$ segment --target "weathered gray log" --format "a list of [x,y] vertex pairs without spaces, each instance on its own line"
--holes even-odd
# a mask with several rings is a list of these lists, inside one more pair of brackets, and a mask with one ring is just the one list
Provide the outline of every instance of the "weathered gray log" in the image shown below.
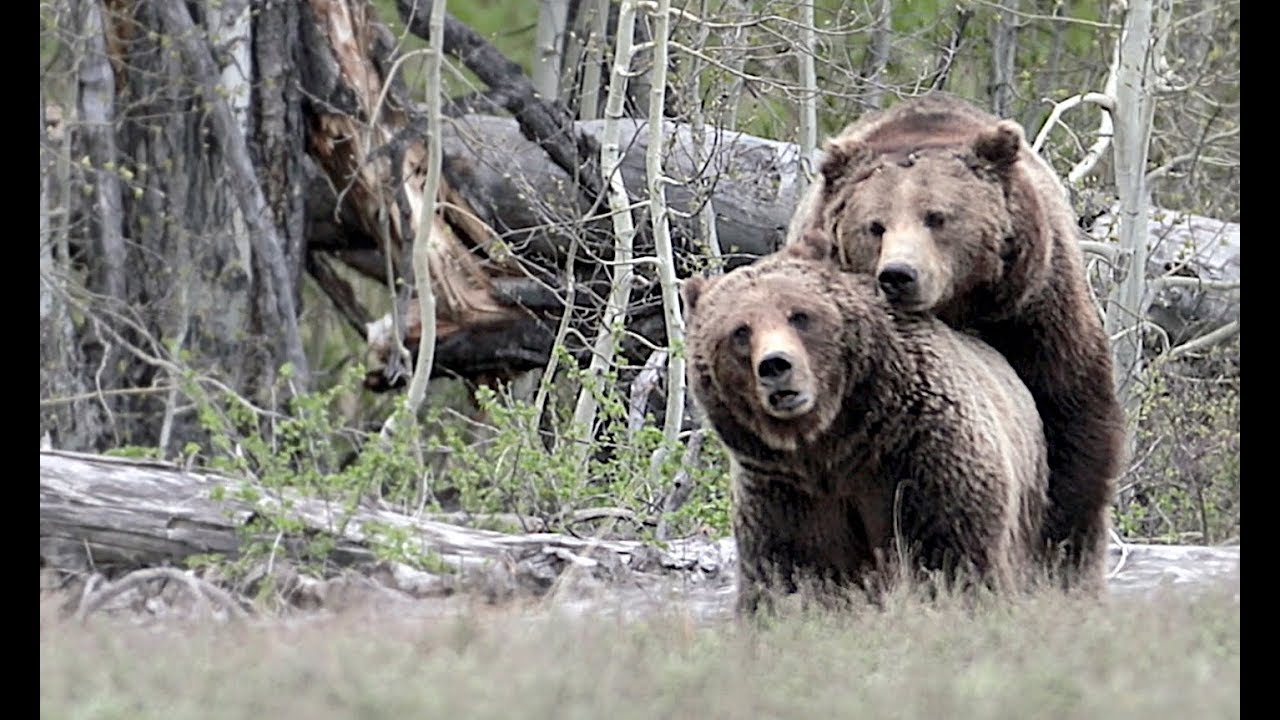
[[[242,481],[207,473],[186,471],[169,463],[55,451],[40,451],[40,533],[42,565],[76,570],[86,565],[134,568],[176,563],[198,554],[218,553],[233,557],[242,549],[240,531],[257,511],[250,504],[234,499]],[[557,560],[557,568],[569,563],[590,568],[621,564],[632,569],[659,572],[664,570],[720,572],[725,564],[717,545],[703,541],[673,541],[663,550],[637,541],[593,540],[552,533],[508,534],[412,517],[385,510],[359,506],[350,516],[320,499],[287,493],[290,516],[301,521],[309,533],[328,534],[337,542],[332,558],[342,565],[374,560],[369,541],[374,526],[406,529],[430,551],[459,570],[480,569],[495,561],[513,563],[541,556]],[[214,501],[211,493],[220,488],[226,491],[226,500]],[[284,538],[285,545],[300,538]]]
[[[444,132],[444,154],[453,184],[490,225],[503,234],[512,245],[527,239],[533,250],[563,258],[573,233],[582,231],[581,217],[594,217],[585,227],[607,235],[609,220],[603,209],[590,207],[578,196],[568,175],[547,160],[544,151],[522,136],[514,120],[493,116],[469,115],[447,121]],[[713,203],[720,241],[726,254],[739,254],[741,263],[779,247],[795,202],[796,145],[743,134],[707,128],[703,157],[711,158],[702,173],[715,176]],[[643,120],[622,118],[623,179],[631,197],[644,198],[647,184],[644,161],[647,138]],[[669,122],[665,169],[677,181],[694,177],[694,141],[688,125]],[[671,185],[666,192],[672,210],[686,214],[696,210],[694,194],[684,186]],[[577,130],[598,139],[603,129],[603,121],[576,122]]]
[[[1150,280],[1145,303],[1148,318],[1165,331],[1172,345],[1179,345],[1239,319],[1240,291],[1240,225],[1194,214],[1180,213],[1162,208],[1151,208],[1149,212],[1147,273]],[[1119,226],[1114,208],[1093,220],[1088,233],[1096,240],[1105,242],[1117,234]]]
[[[215,488],[237,489],[238,482],[210,474],[181,471],[172,464],[42,450],[40,532],[42,566],[52,570],[82,570],[90,556],[96,570],[145,568],[176,562],[197,553],[236,553],[240,546],[238,531],[253,514],[252,508],[238,501],[216,502],[209,497]],[[552,533],[504,534],[362,508],[339,537],[334,559],[361,565],[375,577],[389,573],[396,576],[379,582],[414,597],[435,597],[442,593],[438,577],[394,563],[373,563],[362,529],[372,521],[408,529],[446,562],[463,569],[523,570],[545,592],[570,564],[609,584],[608,593],[579,598],[569,605],[580,610],[626,607],[634,611],[659,610],[671,599],[670,590],[708,616],[732,614],[735,548],[731,537],[715,541],[695,538],[668,542],[665,551],[639,542],[586,540]],[[1112,544],[1110,562],[1112,592],[1154,592],[1169,584],[1194,588],[1238,580],[1240,545],[1214,546]],[[295,515],[312,531],[327,532],[334,518],[322,501],[296,499]],[[343,576],[335,589],[318,580],[293,578],[303,589],[299,602],[332,605],[330,594],[341,593]],[[637,572],[616,575],[619,565]]]
[[[474,114],[447,119],[443,132],[445,173],[450,185],[486,225],[497,231],[509,253],[550,286],[556,286],[573,240],[579,241],[577,275],[580,298],[587,296],[611,250],[611,223],[603,209],[590,206],[568,175],[535,143],[525,138],[514,119]],[[710,193],[718,238],[731,267],[749,262],[779,247],[796,201],[797,145],[709,127],[702,144],[706,165],[695,165],[695,141],[688,125],[667,121],[665,173],[678,181],[698,175],[713,178]],[[1174,269],[1175,274],[1218,281],[1212,285],[1192,284],[1193,277],[1180,277],[1171,284],[1152,283],[1146,313],[1175,346],[1238,319],[1238,288],[1222,288],[1239,280],[1239,224],[1155,210],[1149,226],[1149,276],[1160,278],[1185,255],[1188,265]],[[529,323],[487,329],[483,344],[465,337],[456,345],[467,350],[454,358],[445,347],[436,347],[437,356],[455,360],[445,366],[467,378],[479,374],[475,369],[517,372],[544,364],[559,310],[554,292],[547,290],[548,301],[539,305],[541,328]],[[308,195],[312,250],[330,252],[351,264],[359,253],[375,252],[376,243],[333,209],[332,190],[317,181]],[[696,260],[702,256],[694,217],[702,201],[686,186],[670,185],[666,196],[673,213],[674,243],[681,277],[697,270]],[[646,183],[644,155],[648,139],[642,121],[622,118],[623,178],[632,197],[644,198]],[[665,344],[659,304],[651,301],[656,283],[647,264],[638,269],[646,284],[629,313],[631,330],[655,345]],[[1113,248],[1110,215],[1104,213],[1087,223],[1087,234],[1101,252]],[[362,272],[374,279],[383,274],[384,260],[364,261]],[[603,121],[576,122],[577,131],[598,138]],[[652,243],[637,242],[636,253],[641,257],[653,254]],[[642,361],[650,349],[623,347]]]
[[[573,233],[587,230],[608,235],[606,215],[582,224],[580,219],[593,213],[577,195],[567,174],[546,160],[545,153],[521,135],[514,120],[491,116],[469,115],[446,122],[444,156],[455,186],[511,244],[529,243],[529,250],[563,258]],[[738,256],[732,264],[742,264],[779,247],[796,201],[797,145],[708,127],[702,156],[711,158],[702,173],[713,176],[712,199],[718,237],[726,253]],[[1157,279],[1172,269],[1177,274],[1218,282],[1216,286],[1163,285],[1154,282],[1149,304],[1151,319],[1167,331],[1175,343],[1238,318],[1238,287],[1222,289],[1221,284],[1239,282],[1239,224],[1154,207],[1148,229],[1149,276]],[[642,121],[623,118],[622,122],[623,176],[631,197],[644,198],[646,177],[643,159],[648,136]],[[694,139],[687,124],[667,122],[665,172],[677,180],[694,176]],[[673,185],[667,189],[667,202],[675,213],[696,212],[698,199],[685,187]],[[1113,214],[1105,213],[1088,224],[1088,237],[1099,243],[1113,244]],[[576,122],[579,131],[598,138],[604,121]],[[681,223],[685,242],[676,249],[688,252],[692,223]]]

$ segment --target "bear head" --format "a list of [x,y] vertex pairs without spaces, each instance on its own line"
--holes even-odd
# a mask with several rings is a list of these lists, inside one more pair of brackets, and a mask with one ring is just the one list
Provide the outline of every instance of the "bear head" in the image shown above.
[[[829,428],[839,413],[850,379],[849,347],[856,341],[850,337],[846,311],[833,289],[848,281],[832,261],[833,246],[826,234],[813,230],[801,240],[755,262],[718,277],[693,276],[683,281],[682,294],[687,323],[690,390],[719,432],[756,440],[777,451],[793,451],[802,445],[811,443]],[[735,445],[733,437],[724,437],[729,446]]]
[[874,275],[890,303],[909,311],[934,311],[945,317],[973,304],[975,293],[1003,293],[1013,278],[1043,254],[1037,221],[1026,221],[1026,212],[1035,213],[1034,196],[1019,168],[1025,138],[1020,126],[1013,121],[1003,120],[962,140],[952,133],[932,143],[916,132],[894,142],[888,129],[872,141],[837,138],[829,142],[821,170],[824,180],[821,227],[833,235],[840,263],[846,270]]

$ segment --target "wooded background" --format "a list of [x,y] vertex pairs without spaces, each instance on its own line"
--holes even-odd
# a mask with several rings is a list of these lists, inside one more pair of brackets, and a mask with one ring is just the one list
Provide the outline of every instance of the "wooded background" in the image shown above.
[[[784,2],[777,0],[477,0],[436,9],[426,0],[179,3],[136,0],[41,1],[41,438],[57,449],[143,455],[219,467],[302,487],[347,478],[351,496],[450,510],[526,512],[560,528],[589,511],[664,535],[676,510],[696,527],[723,531],[723,461],[684,397],[677,279],[743,264],[776,248],[825,138],[867,110],[934,89],[956,93],[1018,122],[1066,182],[1078,215],[1100,312],[1114,340],[1119,385],[1131,418],[1132,464],[1116,501],[1117,526],[1125,536],[1222,543],[1239,533],[1239,1]],[[396,438],[405,457],[363,467],[358,459]]]

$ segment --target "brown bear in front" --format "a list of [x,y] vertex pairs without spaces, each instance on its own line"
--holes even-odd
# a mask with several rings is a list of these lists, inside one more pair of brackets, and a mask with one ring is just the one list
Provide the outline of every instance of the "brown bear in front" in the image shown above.
[[1124,453],[1123,412],[1116,397],[1109,343],[1086,283],[1078,228],[1058,176],[1030,148],[1018,123],[999,119],[951,95],[936,93],[902,102],[855,122],[828,143],[820,175],[794,215],[786,243],[796,243],[808,230],[821,230],[835,237],[840,264],[847,270],[873,275],[896,307],[933,311],[950,326],[976,334],[1004,355],[1034,396],[1046,431],[1050,472],[1048,514],[1043,528],[1045,545],[1061,550],[1063,585],[1097,593],[1103,591],[1111,504]]
[[[902,569],[941,571],[946,580],[981,581],[996,590],[1018,587],[1035,567],[1047,476],[1043,430],[1031,396],[1002,357],[976,339],[953,331],[930,315],[893,309],[877,290],[874,278],[843,272],[831,261],[831,239],[813,232],[804,241],[718,278],[691,277],[684,283],[690,392],[731,457],[733,529],[739,555],[738,611],[751,614],[775,590],[791,593],[810,581],[875,591]],[[911,566],[894,566],[901,551],[910,552]]]

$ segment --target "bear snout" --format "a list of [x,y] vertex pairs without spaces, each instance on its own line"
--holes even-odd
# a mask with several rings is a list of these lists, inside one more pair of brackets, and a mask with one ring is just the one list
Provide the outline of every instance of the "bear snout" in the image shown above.
[[807,365],[802,358],[784,350],[773,350],[763,354],[756,364],[757,392],[764,411],[778,419],[790,419],[807,413],[813,406],[815,397],[810,387],[810,377]]
[[893,262],[887,264],[882,268],[877,276],[878,283],[889,299],[896,302],[903,300],[912,301],[919,295],[919,274],[913,266],[903,262]]
[[781,351],[776,351],[767,354],[762,358],[757,367],[757,376],[762,384],[771,387],[786,384],[792,376],[793,363],[789,354]]

